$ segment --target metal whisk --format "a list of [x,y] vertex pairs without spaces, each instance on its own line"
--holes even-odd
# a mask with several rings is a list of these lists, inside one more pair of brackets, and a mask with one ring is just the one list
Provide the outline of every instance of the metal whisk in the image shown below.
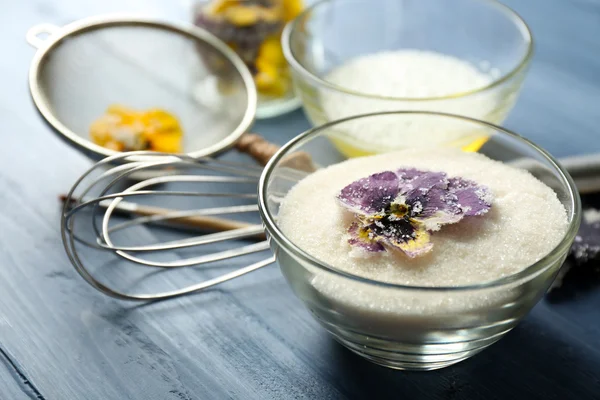
[[[146,268],[171,269],[202,266],[270,249],[268,241],[265,237],[262,225],[223,219],[216,216],[227,215],[257,213],[256,192],[239,193],[230,188],[257,184],[261,167],[207,158],[196,159],[186,156],[161,155],[151,152],[133,152],[109,157],[91,167],[73,186],[66,198],[61,225],[63,243],[70,260],[79,274],[91,285],[107,295],[124,300],[154,300],[170,298],[203,290],[256,270],[275,262],[273,256],[224,274],[179,289],[154,293],[127,293],[109,286],[96,277],[87,267],[79,251],[80,245],[111,253],[123,260]],[[120,243],[117,237],[118,233],[134,227],[171,222],[190,225],[191,220],[214,231],[182,239],[142,245],[131,245]],[[115,222],[119,210],[131,206],[127,199],[136,198],[136,204],[159,198],[163,199],[169,196],[218,199],[221,203],[228,199],[246,203],[188,210],[164,210],[122,222]],[[234,246],[208,254],[191,256],[176,260],[163,261],[147,256],[163,252],[170,252],[203,246],[230,243],[236,239],[253,239],[253,243]],[[147,171],[157,171],[162,172],[156,176],[133,182],[131,177]],[[106,169],[106,167],[126,160],[131,162]],[[172,185],[188,185],[183,189],[175,189]]]

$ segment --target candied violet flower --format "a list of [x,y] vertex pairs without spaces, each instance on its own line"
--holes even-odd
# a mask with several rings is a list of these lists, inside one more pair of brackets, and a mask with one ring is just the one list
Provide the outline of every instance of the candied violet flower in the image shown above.
[[492,196],[488,189],[471,181],[458,177],[448,178],[444,172],[421,171],[416,169],[402,169],[395,171],[384,171],[356,181],[343,188],[337,197],[341,205],[355,214],[355,220],[347,231],[350,235],[349,243],[372,252],[384,251],[388,248],[400,250],[412,258],[426,253],[432,249],[433,245],[430,241],[431,232],[439,230],[442,225],[457,223],[465,216],[479,216],[487,213],[491,206]]

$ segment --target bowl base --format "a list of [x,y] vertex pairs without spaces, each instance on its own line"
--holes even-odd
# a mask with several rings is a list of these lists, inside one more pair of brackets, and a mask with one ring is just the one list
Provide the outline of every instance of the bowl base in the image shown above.
[[259,102],[256,112],[256,119],[262,120],[263,119],[268,119],[276,117],[293,111],[300,108],[301,104],[300,99],[294,96],[290,96],[279,99],[263,100]]
[[516,325],[516,320],[511,322],[508,326],[503,327],[488,336],[477,336],[465,334],[461,339],[455,335],[448,336],[446,341],[438,343],[413,343],[373,337],[334,325],[324,320],[313,312],[317,320],[339,343],[353,352],[374,363],[392,369],[414,371],[424,371],[444,368],[470,358],[496,342],[503,337]]
[[[374,363],[384,367],[397,370],[416,371],[429,371],[444,368],[455,364],[465,360],[475,355],[497,341],[498,337],[492,342],[478,348],[454,354],[419,354],[390,351],[383,352],[378,349],[374,349],[367,346],[350,342],[334,334],[335,340],[348,349],[358,355]],[[422,349],[425,346],[417,346]]]

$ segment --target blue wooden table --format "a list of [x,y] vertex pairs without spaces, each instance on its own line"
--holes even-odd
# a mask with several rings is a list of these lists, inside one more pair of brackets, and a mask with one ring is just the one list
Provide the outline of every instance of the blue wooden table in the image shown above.
[[[0,119],[2,126],[0,153],[0,399],[144,399],[278,399],[299,398],[332,399],[352,398],[455,399],[535,398],[546,399],[600,399],[600,286],[573,287],[558,301],[543,300],[519,326],[498,343],[473,358],[446,369],[424,373],[392,371],[366,362],[338,345],[320,328],[292,293],[274,266],[200,295],[144,306],[132,305],[104,297],[85,284],[68,263],[59,236],[59,205],[57,199],[91,163],[57,139],[38,118],[27,93],[27,69],[34,52],[23,40],[27,28],[42,21],[63,24],[92,14],[122,10],[183,19],[188,3],[168,1],[67,1],[31,0],[12,2],[4,1],[0,19]],[[558,157],[600,151],[600,0],[509,0],[509,4],[529,22],[537,40],[537,53],[519,101],[505,125],[535,141]],[[273,141],[281,144],[309,126],[301,111],[276,119],[257,123],[254,129]]]

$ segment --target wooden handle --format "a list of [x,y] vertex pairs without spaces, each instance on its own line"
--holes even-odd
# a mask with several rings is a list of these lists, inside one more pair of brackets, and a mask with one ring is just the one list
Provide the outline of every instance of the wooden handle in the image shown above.
[[250,156],[258,163],[263,166],[267,164],[269,160],[281,147],[268,141],[258,134],[248,133],[243,134],[235,145],[237,150]]
[[[209,230],[219,232],[257,226],[254,224],[216,217],[206,216],[184,216],[170,219],[167,221],[176,223],[185,226]],[[150,206],[138,206],[134,213],[140,216],[163,216],[172,212],[171,210]],[[267,239],[263,231],[255,236],[262,240]]]
[[[250,133],[243,134],[236,144],[236,149],[241,152],[249,155],[260,165],[265,166],[268,162],[281,147],[270,142],[258,134]],[[287,155],[282,161],[282,166],[307,172],[312,172],[317,169],[313,163],[309,153],[299,151]]]

